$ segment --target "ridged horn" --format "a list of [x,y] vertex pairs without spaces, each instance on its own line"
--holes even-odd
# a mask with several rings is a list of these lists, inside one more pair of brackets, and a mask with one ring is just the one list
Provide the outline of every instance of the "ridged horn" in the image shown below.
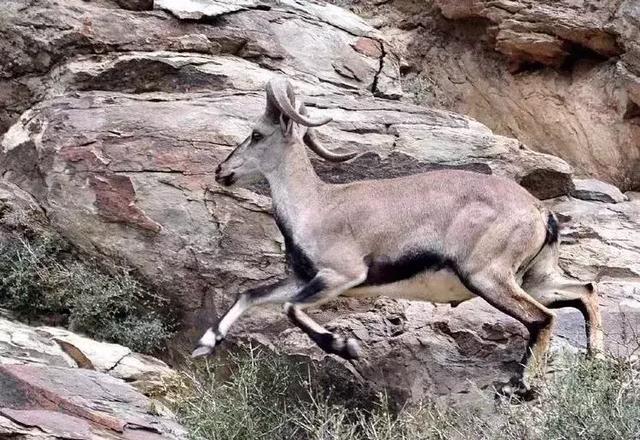
[[295,96],[293,88],[288,80],[275,78],[269,81],[266,86],[267,104],[267,112],[271,112],[274,107],[294,121],[302,125],[309,127],[317,127],[329,123],[333,118],[328,118],[312,119],[300,114],[295,108]]
[[[329,161],[336,162],[341,162],[349,160],[353,158],[358,154],[354,152],[342,154],[333,152],[322,146],[317,140],[315,130],[311,128],[309,128],[303,138],[304,143],[314,152],[321,157]],[[302,103],[299,108],[299,114],[306,116],[307,112],[306,107]]]

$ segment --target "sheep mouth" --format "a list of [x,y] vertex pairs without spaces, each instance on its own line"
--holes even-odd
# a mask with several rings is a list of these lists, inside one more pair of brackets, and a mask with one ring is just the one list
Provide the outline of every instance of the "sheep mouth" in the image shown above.
[[225,186],[229,186],[233,185],[236,181],[237,180],[234,172],[229,174],[223,175],[216,175],[215,178],[216,182],[217,182]]

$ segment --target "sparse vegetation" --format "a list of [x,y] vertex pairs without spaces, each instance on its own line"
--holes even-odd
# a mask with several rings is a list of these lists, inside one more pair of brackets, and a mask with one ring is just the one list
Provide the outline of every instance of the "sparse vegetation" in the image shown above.
[[162,349],[171,333],[171,325],[160,311],[166,305],[162,299],[147,290],[123,267],[113,267],[110,273],[101,270],[95,262],[78,259],[67,244],[58,236],[49,232],[28,233],[30,234],[15,234],[11,239],[0,241],[0,307],[13,311],[20,319],[64,326],[97,339],[124,344],[134,350],[149,353]]
[[293,439],[310,440],[415,440],[474,439],[509,440],[640,439],[640,370],[635,363],[620,359],[594,360],[565,354],[555,361],[555,372],[539,383],[540,396],[532,402],[520,403],[488,399],[484,405],[460,409],[425,403],[393,412],[383,395],[374,406],[364,400],[364,408],[337,399],[332,390],[319,385],[317,376],[277,357],[250,348],[246,353],[231,356],[228,369],[216,364],[207,364],[183,373],[181,379],[172,386],[171,398],[179,417],[195,440]]

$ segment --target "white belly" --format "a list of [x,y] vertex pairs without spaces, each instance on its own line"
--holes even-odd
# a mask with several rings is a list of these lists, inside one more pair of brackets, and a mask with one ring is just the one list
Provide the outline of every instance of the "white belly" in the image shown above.
[[464,286],[456,274],[452,270],[444,269],[436,272],[427,271],[415,275],[414,277],[388,284],[357,287],[349,290],[343,295],[353,297],[361,296],[365,297],[372,296],[385,296],[413,300],[418,300],[439,303],[458,303],[475,297],[475,295]]

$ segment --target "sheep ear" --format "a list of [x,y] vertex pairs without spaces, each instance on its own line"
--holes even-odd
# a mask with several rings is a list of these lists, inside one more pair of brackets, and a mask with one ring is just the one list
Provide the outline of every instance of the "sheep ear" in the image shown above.
[[293,122],[289,117],[282,113],[281,112],[279,119],[280,127],[282,131],[283,135],[287,136],[291,134],[293,130]]
[[275,124],[279,123],[283,114],[278,108],[271,100],[269,94],[267,94],[267,99],[266,103],[265,114],[268,119]]

